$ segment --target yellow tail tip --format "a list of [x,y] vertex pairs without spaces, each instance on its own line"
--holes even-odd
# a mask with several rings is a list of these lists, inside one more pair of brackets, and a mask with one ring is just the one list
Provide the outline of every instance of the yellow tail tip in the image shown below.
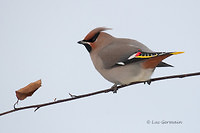
[[175,55],[185,53],[183,52],[173,52],[169,54]]

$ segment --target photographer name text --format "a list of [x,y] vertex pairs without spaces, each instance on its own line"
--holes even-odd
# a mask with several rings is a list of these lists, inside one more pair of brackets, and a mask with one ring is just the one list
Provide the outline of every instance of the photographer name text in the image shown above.
[[171,121],[169,120],[159,120],[161,121],[155,120],[147,120],[147,124],[158,125],[179,125],[183,124],[183,122],[178,120]]

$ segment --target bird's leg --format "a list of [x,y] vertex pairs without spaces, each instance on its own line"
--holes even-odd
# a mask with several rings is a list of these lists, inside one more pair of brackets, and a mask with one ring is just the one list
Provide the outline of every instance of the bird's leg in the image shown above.
[[148,80],[143,82],[145,83],[143,84],[146,84],[146,82],[149,86],[151,83],[151,79]]
[[114,84],[111,88],[113,93],[117,93],[118,90],[117,85],[118,84]]

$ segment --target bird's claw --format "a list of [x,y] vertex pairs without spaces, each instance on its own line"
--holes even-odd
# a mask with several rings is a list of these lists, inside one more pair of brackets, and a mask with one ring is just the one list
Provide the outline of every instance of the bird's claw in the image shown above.
[[143,83],[146,84],[146,82],[149,86],[151,84],[151,80],[148,80]]
[[118,89],[116,84],[112,86],[111,89],[113,93],[117,93]]

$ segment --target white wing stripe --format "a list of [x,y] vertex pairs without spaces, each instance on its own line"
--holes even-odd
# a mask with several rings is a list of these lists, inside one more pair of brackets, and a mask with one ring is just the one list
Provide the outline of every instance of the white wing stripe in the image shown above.
[[127,59],[130,60],[132,59],[135,58],[137,53],[136,53],[132,55]]

